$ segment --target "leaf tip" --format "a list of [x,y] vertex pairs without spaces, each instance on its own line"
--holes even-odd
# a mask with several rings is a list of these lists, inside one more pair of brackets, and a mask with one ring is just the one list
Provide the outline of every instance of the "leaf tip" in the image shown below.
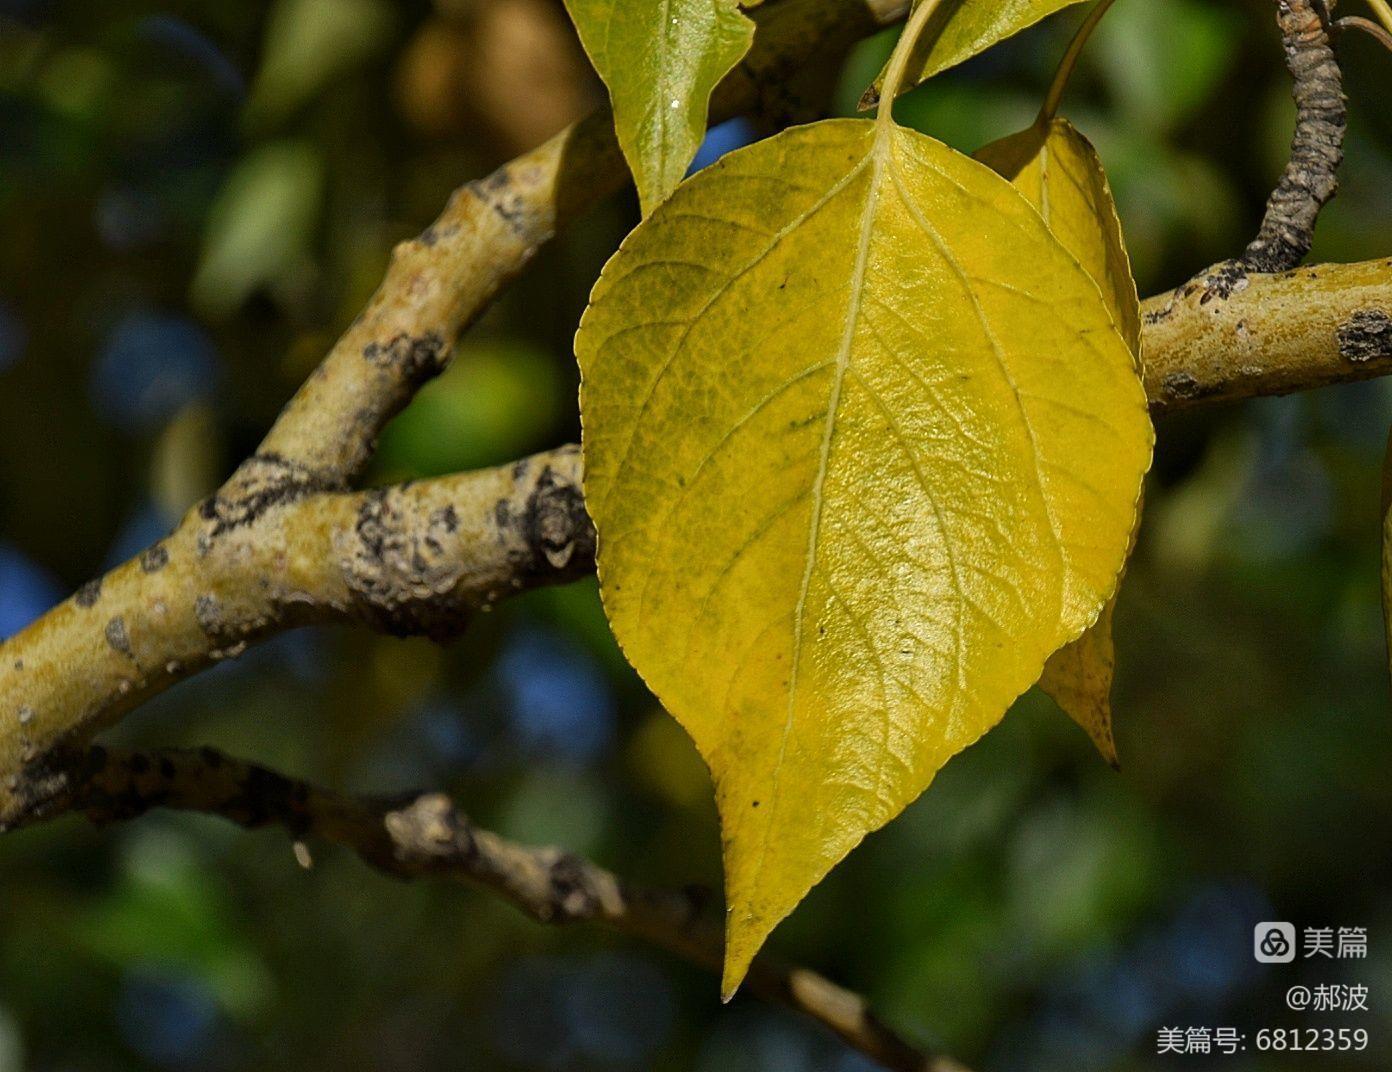
[[1065,708],[1066,712],[1085,730],[1103,761],[1114,770],[1119,771],[1121,767],[1114,736],[1110,703],[1105,701],[1100,703],[1090,717],[1081,717],[1070,708]]
[[1093,737],[1095,746],[1103,759],[1113,771],[1120,772],[1122,767],[1113,737],[1109,727],[1105,734],[1099,734]]
[[1070,706],[1064,706],[1065,711],[1087,734],[1103,761],[1114,770],[1120,771],[1120,762],[1113,733],[1110,705],[1104,702],[1091,712],[1083,713]]
[[784,868],[788,861],[775,861],[768,871],[763,865],[768,862],[760,852],[760,861],[751,868],[749,858],[731,844],[726,850],[726,891],[728,907],[725,922],[725,944],[721,986],[721,1002],[729,1002],[743,983],[770,934],[802,898],[813,883],[800,884],[794,879],[790,888]]
[[759,925],[747,915],[742,920],[732,911],[727,920],[726,944],[721,981],[721,1002],[727,1005],[733,998],[745,979],[753,962],[769,933],[769,928],[759,929]]

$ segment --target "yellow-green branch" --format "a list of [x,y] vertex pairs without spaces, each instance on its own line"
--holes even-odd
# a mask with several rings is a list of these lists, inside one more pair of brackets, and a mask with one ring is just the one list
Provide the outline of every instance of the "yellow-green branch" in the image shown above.
[[1387,375],[1392,371],[1392,258],[1352,264],[1318,264],[1274,275],[1250,274],[1236,261],[1220,265],[1175,291],[1143,302],[1144,380],[1153,413],[1159,415],[1198,404],[1284,394]]
[[0,727],[0,827],[39,813],[69,789],[69,751],[155,694],[275,633],[308,623],[352,620],[392,634],[456,635],[473,611],[529,587],[571,579],[593,567],[593,534],[581,500],[578,450],[564,448],[494,469],[366,492],[309,492],[283,482],[283,464],[260,459],[246,469],[262,475],[234,497],[224,491],[193,510],[173,535],[79,592],[0,647],[0,691],[8,715]]

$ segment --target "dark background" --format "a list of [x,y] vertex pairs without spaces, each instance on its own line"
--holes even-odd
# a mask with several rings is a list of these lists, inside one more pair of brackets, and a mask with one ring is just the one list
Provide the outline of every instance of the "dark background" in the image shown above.
[[[1119,601],[1116,709],[1123,773],[1112,773],[1050,701],[1033,692],[898,820],[852,855],[773,937],[773,947],[869,994],[893,1024],[986,1070],[1385,1069],[1392,1044],[1392,749],[1378,592],[1379,467],[1392,396],[1379,382],[1177,417],[1163,423],[1139,549]],[[557,3],[548,0],[0,1],[0,637],[15,632],[83,581],[155,540],[246,453],[378,281],[392,243],[427,224],[452,188],[545,137],[602,97]],[[867,1065],[795,1018],[747,998],[719,1006],[714,979],[651,949],[589,929],[543,930],[485,895],[439,885],[395,883],[325,845],[303,871],[281,832],[246,833],[213,819],[162,814],[101,832],[74,818],[0,839],[0,1069],[697,1069],[703,1072],[851,1072]],[[213,744],[300,775],[359,790],[447,787],[479,821],[529,843],[560,842],[634,878],[719,887],[718,837],[707,777],[688,742],[622,663],[589,582],[511,602],[448,649],[339,629],[291,634],[177,689],[128,720],[115,737],[145,744]],[[1102,25],[1064,106],[1109,165],[1143,294],[1159,291],[1246,244],[1284,157],[1293,111],[1268,1],[1123,0]],[[373,479],[402,479],[506,460],[577,436],[571,336],[598,268],[637,217],[630,193],[573,226],[465,339],[454,367],[389,429]],[[1345,261],[1392,254],[1392,58],[1361,37],[1344,44],[1352,117],[1341,195],[1321,220],[1316,257]],[[967,150],[1028,123],[1077,12],[1053,19],[904,100],[899,117]],[[1160,1025],[1273,1025],[1366,1026],[1374,1044],[1362,1058],[1155,1058]],[[1260,969],[1250,958],[1253,922],[1369,927],[1369,960]],[[1367,984],[1373,1012],[1296,1018],[1282,1009],[1284,988],[1300,981]],[[891,46],[889,35],[860,47],[835,79],[838,111],[847,112]],[[738,122],[714,133],[704,159],[752,135]]]

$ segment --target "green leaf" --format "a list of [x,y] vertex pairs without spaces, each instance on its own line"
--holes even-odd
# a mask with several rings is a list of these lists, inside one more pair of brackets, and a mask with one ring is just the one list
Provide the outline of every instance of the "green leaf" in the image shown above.
[[[1108,101],[1123,123],[1145,131],[1151,139],[1162,139],[1165,133],[1193,120],[1229,76],[1241,55],[1241,42],[1249,26],[1239,9],[1198,0],[1147,0],[1143,3],[1119,3],[1098,28],[1094,66],[1103,79]],[[1282,136],[1282,165],[1289,150],[1288,131]]]
[[307,141],[280,141],[257,147],[241,160],[226,181],[210,211],[199,262],[191,287],[191,300],[201,314],[213,320],[226,318],[259,287],[280,285],[309,259],[309,243],[321,211],[325,168],[317,149]]
[[1111,189],[1099,157],[1090,142],[1065,119],[1056,118],[1042,126],[1036,125],[979,149],[973,156],[1012,183],[1041,214],[1050,230],[1096,282],[1137,363],[1141,362],[1141,326],[1139,300]]
[[951,756],[980,737],[1041,674],[1046,658],[1096,620],[1122,565],[1153,437],[1132,356],[1095,285],[1019,192],[988,169],[934,140],[888,123],[848,120],[796,128],[728,156],[684,185],[630,235],[601,275],[578,333],[587,502],[598,528],[600,588],[615,634],[631,662],[694,740],[717,782],[729,908],[724,992],[732,993],[767,934],[863,836],[896,816]]
[[[946,0],[930,18],[924,32],[909,57],[908,72],[899,92],[905,92],[941,72],[959,64],[1054,13],[1082,0]],[[885,74],[883,70],[859,102],[863,110],[878,104]]]
[[[1101,162],[1091,144],[1067,120],[1056,118],[981,148],[974,156],[1013,183],[1038,211],[1059,241],[1096,282],[1140,369],[1141,365],[1141,326],[1138,296],[1113,199]],[[1097,621],[1079,639],[1057,651],[1050,659],[1038,684],[1088,734],[1105,760],[1113,766],[1119,764],[1112,729],[1111,694],[1115,663],[1112,625],[1115,595],[1105,604]]]
[[648,215],[681,182],[705,134],[710,96],[716,86],[750,49],[755,25],[741,13],[738,0],[565,0],[587,54],[609,90],[618,139],[638,187],[643,214]]
[[391,44],[392,6],[380,0],[276,0],[268,18],[261,63],[249,95],[246,112],[250,126],[259,128],[280,122],[320,92],[329,82]]
[[416,396],[409,407],[385,428],[376,457],[376,466],[394,480],[442,475],[501,463],[546,446],[568,411],[570,390],[550,353],[518,342],[499,340],[468,340],[441,377],[427,384]]

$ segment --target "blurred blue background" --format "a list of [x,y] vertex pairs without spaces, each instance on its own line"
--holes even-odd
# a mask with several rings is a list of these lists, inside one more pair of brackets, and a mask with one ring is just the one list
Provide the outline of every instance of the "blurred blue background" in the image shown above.
[[[1392,1038],[1392,747],[1378,599],[1379,463],[1392,408],[1388,385],[1377,382],[1167,419],[1162,427],[1142,538],[1118,608],[1120,775],[1100,764],[1082,733],[1033,692],[891,827],[868,840],[775,935],[773,947],[869,994],[894,1025],[987,1071],[1385,1069]],[[554,132],[602,99],[556,0],[0,0],[0,636],[13,634],[82,581],[159,537],[245,453],[375,287],[393,244],[429,222],[452,188]],[[486,896],[444,886],[396,884],[326,846],[303,871],[279,832],[248,834],[211,819],[161,814],[101,832],[73,819],[0,839],[0,1069],[695,1069],[699,1072],[862,1072],[869,1066],[814,1029],[746,997],[723,1009],[710,976],[604,932],[541,929]],[[449,649],[331,629],[286,636],[171,692],[129,720],[116,736],[139,744],[211,744],[353,790],[449,788],[478,821],[530,843],[560,842],[638,880],[719,887],[718,837],[707,776],[689,744],[625,666],[587,581],[503,605]],[[1169,287],[1246,244],[1287,149],[1292,109],[1268,0],[1122,0],[1103,24],[1064,106],[1108,164],[1143,294]],[[597,271],[637,216],[628,194],[571,227],[467,337],[454,364],[386,433],[373,480],[394,480],[498,462],[578,435],[571,336]],[[1028,123],[1077,18],[1059,16],[914,93],[895,114],[967,151]],[[1358,37],[1343,46],[1353,113],[1341,194],[1320,223],[1317,258],[1351,260],[1392,254],[1392,58]],[[1371,1012],[1303,1022],[1368,1027],[1375,1041],[1368,1054],[1311,1059],[1155,1057],[1160,1025],[1291,1025],[1280,995],[1293,982],[1368,984]],[[1370,928],[1369,960],[1261,969],[1251,961],[1251,925],[1265,919]],[[845,115],[891,47],[885,34],[822,74]],[[713,130],[698,166],[763,133],[743,119]]]

